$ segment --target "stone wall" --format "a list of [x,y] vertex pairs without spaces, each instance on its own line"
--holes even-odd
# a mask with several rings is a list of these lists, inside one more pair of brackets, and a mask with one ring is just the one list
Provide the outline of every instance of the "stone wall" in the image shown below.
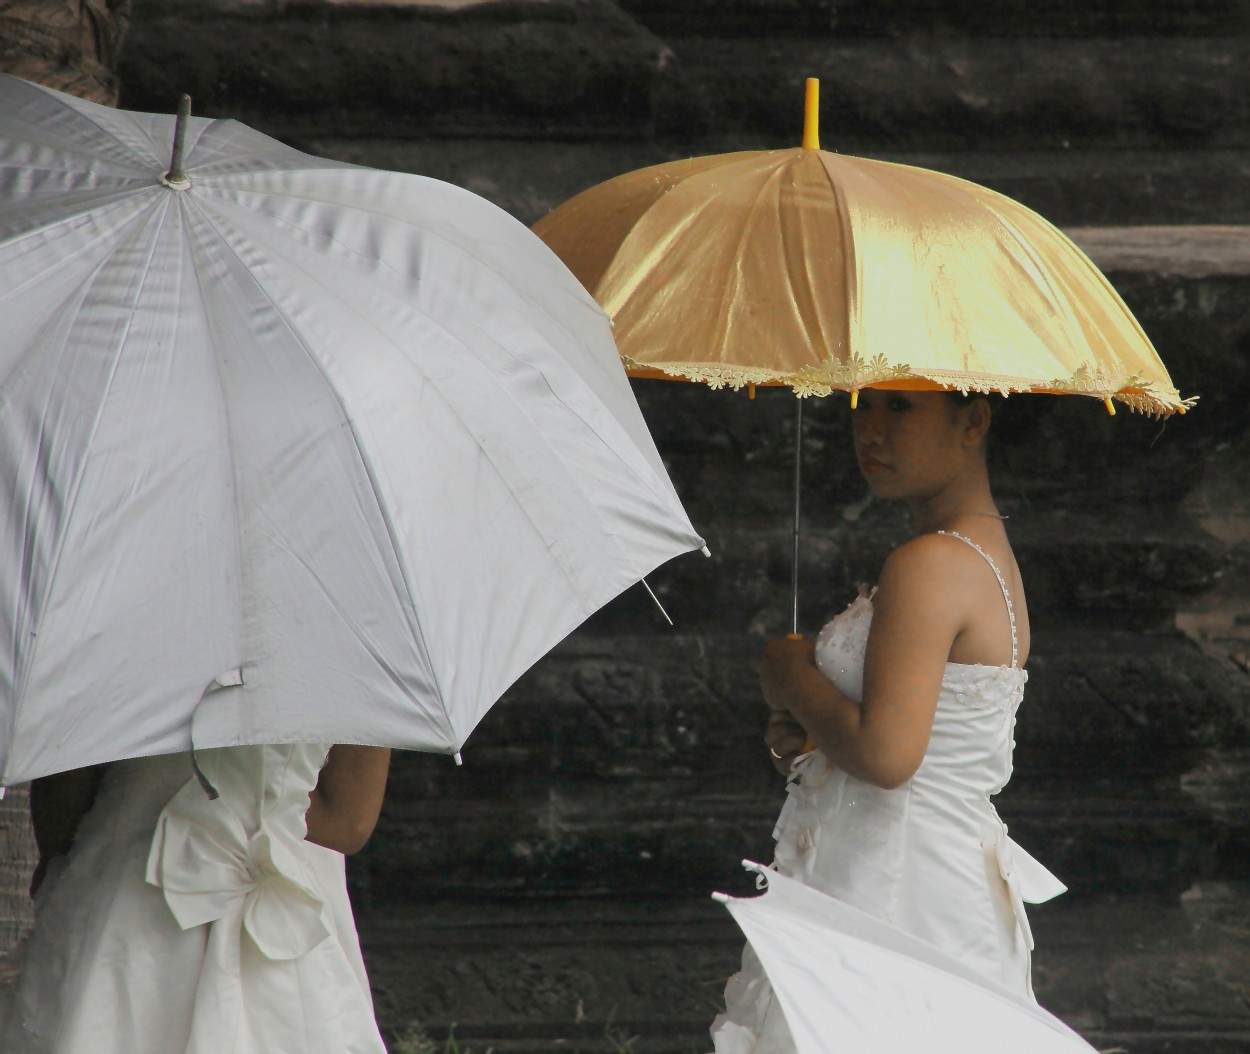
[[[1037,986],[1042,999],[1106,1046],[1216,1054],[1250,1044],[1245,939],[1250,923],[1250,821],[1243,791],[1250,762],[1250,234],[1249,3],[1239,0],[1034,5],[820,0],[512,0],[448,5],[387,1],[138,0],[121,69],[124,106],[166,110],[187,90],[199,114],[237,117],[318,154],[445,178],[481,193],[529,223],[578,189],[631,168],[679,156],[798,143],[803,77],[821,76],[824,147],[942,168],[1010,193],[1072,231],[1123,293],[1198,410],[1162,424],[1078,399],[1010,399],[994,464],[995,483],[1026,577],[1035,634],[1015,777],[1000,806],[1015,835],[1071,884],[1070,895],[1035,912]],[[636,382],[636,391],[677,486],[715,556],[679,558],[650,577],[678,626],[669,630],[641,590],[630,590],[527,674],[481,724],[458,771],[445,758],[399,755],[380,831],[351,872],[382,1023],[393,1032],[419,1021],[436,1033],[454,1023],[474,1050],[604,1049],[605,1038],[640,1034],[639,1052],[698,1050],[741,941],[709,890],[747,891],[737,861],[765,857],[782,788],[762,754],[752,656],[760,639],[787,628],[792,398],[780,392],[740,395],[663,382]],[[807,406],[802,621],[811,628],[843,604],[907,530],[900,512],[868,497],[848,454],[847,403],[836,395]]]

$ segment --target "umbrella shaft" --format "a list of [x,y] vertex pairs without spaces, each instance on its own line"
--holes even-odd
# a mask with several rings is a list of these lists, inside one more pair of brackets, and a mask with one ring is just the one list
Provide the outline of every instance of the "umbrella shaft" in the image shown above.
[[792,633],[798,635],[798,595],[800,528],[801,469],[802,461],[802,421],[803,399],[796,397],[796,408],[794,438],[793,479],[793,543],[792,566]]
[[168,182],[177,185],[187,183],[187,178],[183,168],[183,157],[186,128],[190,114],[191,99],[189,95],[183,94],[180,99],[176,118],[174,139],[171,157],[170,168],[166,176]]

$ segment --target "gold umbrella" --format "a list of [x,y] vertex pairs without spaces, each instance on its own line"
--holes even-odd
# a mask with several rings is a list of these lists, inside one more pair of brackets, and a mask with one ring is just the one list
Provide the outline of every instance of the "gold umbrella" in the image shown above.
[[[695,157],[629,172],[590,188],[557,207],[532,228],[553,249],[611,317],[618,349],[630,376],[701,381],[714,388],[788,384],[799,397],[849,390],[852,408],[863,387],[1078,394],[1100,398],[1114,415],[1114,399],[1139,412],[1165,416],[1188,409],[1149,339],[1107,279],[1075,244],[1045,219],[1004,195],[941,172],[821,151],[817,131],[818,81],[808,78],[802,148]],[[794,476],[793,628],[797,632],[802,402],[796,401]]]
[[715,387],[784,384],[800,395],[820,395],[869,387],[1084,394],[1160,416],[1187,409],[1156,351],[1116,291],[1080,249],[1049,222],[1008,197],[941,172],[820,151],[816,125],[818,83],[809,79],[803,147],[790,150],[740,152],[681,160],[630,172],[590,188],[557,208],[533,227],[612,317],[618,347],[630,375],[698,380]]

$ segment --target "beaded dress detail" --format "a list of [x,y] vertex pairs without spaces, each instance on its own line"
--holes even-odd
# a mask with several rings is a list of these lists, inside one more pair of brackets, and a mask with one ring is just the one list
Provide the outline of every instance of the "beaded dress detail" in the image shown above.
[[[1031,997],[1030,958],[1033,941],[1024,904],[1044,901],[1065,891],[1062,884],[1012,840],[989,799],[1006,785],[1012,770],[1013,733],[1028,674],[1019,667],[1014,605],[1002,575],[990,556],[969,539],[953,532],[937,532],[974,548],[992,569],[1000,585],[1011,625],[1013,663],[1009,666],[946,663],[929,743],[921,765],[908,783],[889,791],[856,779],[831,764],[819,749],[795,759],[787,788],[787,798],[774,831],[775,869],[934,945],[996,981]],[[749,945],[744,951],[743,969],[726,984],[726,1011],[712,1025],[716,1054],[792,1054],[795,1047],[762,968]],[[871,595],[861,595],[819,632],[815,647],[817,667],[850,699],[862,700],[864,655],[873,614]]]

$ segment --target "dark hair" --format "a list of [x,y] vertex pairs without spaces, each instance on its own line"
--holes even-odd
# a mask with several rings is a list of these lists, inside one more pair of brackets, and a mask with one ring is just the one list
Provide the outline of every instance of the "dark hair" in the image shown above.
[[945,391],[957,407],[966,407],[975,399],[985,399],[991,411],[990,449],[1014,446],[1032,440],[1041,421],[1055,403],[1055,397],[1028,393],[1015,393],[1009,397],[1000,393]]
[[943,393],[950,398],[960,407],[968,405],[975,399],[990,399],[990,394],[977,391],[971,391],[965,392],[957,390],[947,390]]

